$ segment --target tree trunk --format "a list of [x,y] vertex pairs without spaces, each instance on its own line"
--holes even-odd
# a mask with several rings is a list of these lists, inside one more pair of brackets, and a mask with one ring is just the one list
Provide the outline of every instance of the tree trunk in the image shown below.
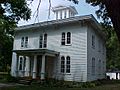
[[108,11],[109,17],[110,17],[113,24],[113,26],[117,35],[117,36],[119,40],[120,43],[120,0],[104,0],[104,3],[106,7],[107,13]]

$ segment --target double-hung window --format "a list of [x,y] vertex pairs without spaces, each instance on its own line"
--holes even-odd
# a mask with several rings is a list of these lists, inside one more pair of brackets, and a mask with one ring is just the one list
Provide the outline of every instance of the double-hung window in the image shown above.
[[71,33],[69,32],[65,33],[64,31],[62,34],[61,43],[61,45],[70,45],[71,43]]
[[27,49],[28,45],[28,37],[25,37],[25,46]]
[[95,75],[95,58],[93,56],[92,61],[92,75]]
[[22,37],[21,40],[21,47],[28,48],[28,37]]
[[24,37],[22,37],[21,40],[21,47],[24,47]]
[[66,58],[66,73],[70,73],[70,57],[68,55]]
[[67,32],[67,44],[71,44],[71,33],[69,32]]
[[63,55],[61,58],[61,72],[64,73],[65,71],[65,57]]
[[65,45],[65,32],[63,32],[62,35],[61,45]]
[[39,44],[39,48],[46,48],[47,46],[47,34],[46,33],[41,35],[40,34]]
[[68,56],[65,58],[63,55],[61,58],[61,73],[70,73],[70,57]]

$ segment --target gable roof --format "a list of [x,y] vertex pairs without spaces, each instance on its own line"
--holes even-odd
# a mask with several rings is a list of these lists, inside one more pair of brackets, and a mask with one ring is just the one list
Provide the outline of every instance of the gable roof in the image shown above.
[[32,24],[28,25],[21,26],[17,28],[16,27],[16,31],[26,30],[38,28],[47,27],[57,25],[61,25],[73,23],[78,22],[85,22],[86,24],[86,22],[90,24],[94,29],[95,27],[95,29],[105,40],[105,33],[103,33],[102,28],[98,22],[97,21],[91,13],[90,15],[78,16],[68,18],[64,19],[60,19],[56,20],[48,21],[37,23]]

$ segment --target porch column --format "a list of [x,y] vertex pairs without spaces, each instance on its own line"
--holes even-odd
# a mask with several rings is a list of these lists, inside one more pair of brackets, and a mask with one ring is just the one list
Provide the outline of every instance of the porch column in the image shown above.
[[16,54],[16,62],[15,69],[15,73],[16,75],[14,76],[18,77],[18,66],[19,56],[20,55]]
[[35,54],[34,58],[33,69],[33,76],[32,76],[34,80],[36,78],[37,68],[37,56]]
[[42,55],[42,60],[41,73],[41,80],[44,80],[45,78],[45,55]]
[[30,76],[30,59],[27,55],[26,57],[26,61],[25,65],[26,63],[25,68],[26,66],[25,71],[25,76]]

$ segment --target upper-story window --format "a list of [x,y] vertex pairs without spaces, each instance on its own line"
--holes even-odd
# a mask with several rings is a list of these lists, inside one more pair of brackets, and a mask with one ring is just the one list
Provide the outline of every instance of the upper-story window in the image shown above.
[[21,47],[24,47],[24,37],[22,37],[21,40]]
[[67,32],[67,44],[70,44],[71,42],[71,33],[69,32]]
[[92,48],[95,48],[95,37],[96,36],[92,35]]
[[28,45],[28,37],[25,37],[25,46],[27,49]]
[[40,35],[39,46],[39,48],[42,48],[43,37],[44,36]]
[[47,46],[47,34],[44,34],[44,48],[48,47]]
[[46,48],[47,46],[47,34],[45,33],[44,35],[40,35],[39,44],[39,48]]
[[28,37],[22,37],[21,40],[21,47],[23,47],[27,48],[28,46]]
[[61,45],[65,45],[65,32],[63,32],[62,35]]
[[64,31],[62,34],[61,45],[70,45],[71,43],[71,33],[69,32],[65,33]]

